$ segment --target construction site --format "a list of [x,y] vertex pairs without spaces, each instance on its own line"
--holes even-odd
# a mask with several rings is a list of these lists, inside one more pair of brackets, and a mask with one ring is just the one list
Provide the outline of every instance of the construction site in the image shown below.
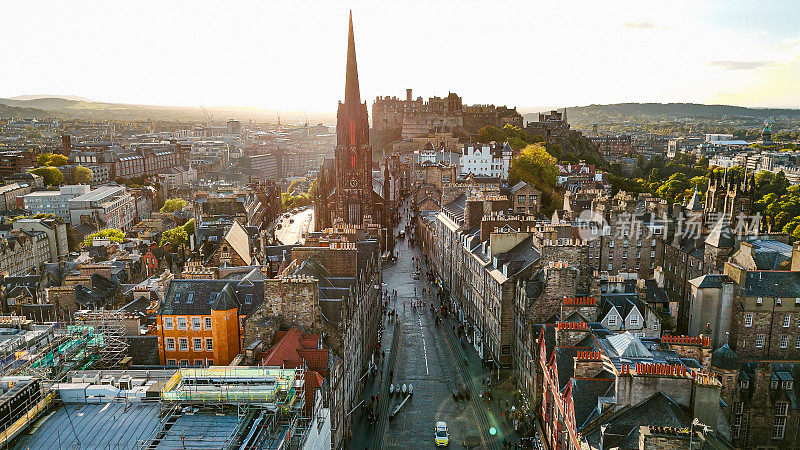
[[131,369],[123,336],[122,313],[109,311],[81,311],[70,324],[34,324],[22,317],[0,315],[0,362],[4,370],[0,383],[0,445],[9,448],[126,448],[149,449],[187,448],[241,448],[256,449],[319,448],[330,446],[330,413],[323,405],[322,389],[318,387],[311,394],[305,391],[306,372],[304,368],[225,366],[220,367]]

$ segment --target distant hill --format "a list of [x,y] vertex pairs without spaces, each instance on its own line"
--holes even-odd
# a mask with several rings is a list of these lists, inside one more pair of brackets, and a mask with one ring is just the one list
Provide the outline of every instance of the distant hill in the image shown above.
[[21,95],[9,98],[9,100],[32,100],[50,98],[55,98],[69,100],[79,101],[92,102],[93,100],[83,97],[76,96],[70,95],[61,95],[39,94],[33,95]]
[[[201,107],[183,107],[95,102],[72,96],[66,98],[34,95],[11,98],[0,98],[0,118],[45,118],[134,121],[143,120],[191,121],[206,122],[207,118]],[[278,111],[237,107],[206,107],[206,111],[210,114],[214,123],[222,123],[230,119],[273,123],[277,121]],[[307,118],[311,124],[333,121],[335,114],[308,113]],[[303,112],[289,112],[281,111],[281,120],[286,123],[293,122],[298,123],[305,119]]]
[[[566,108],[569,122],[578,128],[590,128],[593,122],[601,123],[635,121],[641,122],[678,121],[686,119],[708,119],[712,120],[739,119],[762,122],[766,120],[785,119],[800,119],[800,109],[758,108],[754,108],[726,105],[710,105],[690,103],[619,103],[621,104],[593,105]],[[537,120],[537,114],[524,114],[525,119],[529,121]]]

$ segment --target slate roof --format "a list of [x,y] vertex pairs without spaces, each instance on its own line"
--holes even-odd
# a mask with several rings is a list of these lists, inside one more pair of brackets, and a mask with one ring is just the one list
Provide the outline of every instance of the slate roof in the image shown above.
[[717,248],[733,248],[735,243],[735,237],[726,220],[723,216],[717,223],[706,238],[704,242]]
[[522,241],[507,252],[496,255],[497,265],[496,269],[501,270],[504,265],[508,264],[506,276],[511,277],[517,274],[534,263],[539,260],[540,255],[539,250],[533,245],[533,237],[531,236]]
[[738,257],[741,252],[752,258],[752,265],[744,264],[745,268],[759,270],[787,270],[791,262],[792,252],[792,245],[772,240],[757,239],[747,241],[752,245],[752,250],[748,251],[746,247],[742,246],[737,253]]
[[645,314],[645,307],[641,302],[637,294],[623,293],[617,293],[613,294],[605,294],[601,296],[600,311],[599,319],[605,318],[608,313],[614,308],[620,313],[623,319],[627,318],[630,313],[635,307],[643,318]]
[[377,240],[371,239],[369,240],[358,241],[356,246],[357,252],[357,266],[359,271],[365,270],[368,262],[372,259],[374,264],[377,259],[379,248]]
[[659,286],[655,280],[645,280],[645,300],[648,304],[653,303],[668,303],[670,300],[665,288]]
[[569,382],[574,373],[574,359],[577,355],[578,351],[587,351],[592,350],[591,348],[571,347],[557,347],[555,351],[556,363],[558,374],[559,390],[563,390]]
[[[691,418],[685,409],[664,394],[659,392],[637,405],[622,409],[585,425],[593,430],[585,436],[589,442],[598,448],[601,440],[604,448],[638,448],[639,426],[661,426],[678,428],[687,427],[691,422]],[[605,431],[601,436],[600,425],[607,424]]]
[[800,297],[800,272],[776,271],[748,271],[745,275],[745,279],[742,287],[744,296],[749,297],[762,297],[767,296],[772,297],[795,298]]
[[247,315],[254,311],[264,300],[264,290],[263,281],[255,281],[251,283],[243,283],[230,280],[188,279],[173,279],[169,284],[165,298],[161,301],[158,314],[163,315],[210,315],[212,308],[221,292],[229,285],[234,298],[226,298],[226,303],[232,300],[239,306],[239,315]]
[[75,302],[84,307],[92,308],[109,306],[116,296],[120,291],[120,285],[98,274],[91,274],[91,289],[81,284],[76,285],[74,289],[75,295]]
[[690,200],[686,207],[688,211],[689,210],[694,211],[699,211],[703,210],[703,205],[701,204],[697,188],[695,187],[694,191]]
[[[798,399],[800,395],[800,364],[788,361],[768,361],[772,375],[772,380],[780,381],[787,380],[793,380],[794,382],[791,389],[787,391],[779,384],[777,391],[770,389],[774,396],[784,398],[775,398],[775,400],[785,400],[790,402],[790,408],[795,409],[799,408]],[[740,378],[745,378],[751,380],[755,380],[755,372],[758,366],[763,361],[748,361],[742,363],[741,370],[739,374]],[[752,397],[756,389],[755,383],[751,382],[749,386],[746,390],[742,390],[741,393],[744,398]]]
[[459,221],[463,221],[465,213],[466,205],[466,194],[462,193],[450,202],[444,205],[443,208]]
[[741,366],[740,360],[736,352],[730,348],[727,342],[724,345],[712,352],[711,362],[711,366],[725,370],[738,370]]
[[227,283],[223,288],[214,301],[211,307],[212,311],[225,311],[234,309],[238,309],[238,303],[236,299],[236,295],[231,286],[231,283]]
[[580,430],[598,406],[598,398],[604,396],[615,384],[613,379],[587,378],[573,378],[570,380],[571,386],[571,390],[574,408],[574,416],[577,430]]
[[707,274],[696,278],[689,281],[692,285],[698,288],[721,288],[724,283],[732,283],[733,281],[729,276],[722,274]]

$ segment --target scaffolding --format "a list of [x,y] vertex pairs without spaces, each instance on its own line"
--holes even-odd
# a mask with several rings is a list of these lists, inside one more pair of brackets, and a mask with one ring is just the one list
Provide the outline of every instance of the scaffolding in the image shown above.
[[117,368],[123,358],[127,356],[128,344],[125,340],[125,327],[124,323],[125,313],[121,311],[117,311],[98,309],[100,310],[84,310],[76,312],[74,318],[77,325],[94,328],[95,338],[89,343],[89,347],[94,350],[98,357],[96,368]]
[[227,404],[258,404],[268,408],[287,410],[303,403],[302,388],[304,369],[286,369],[275,367],[216,366],[205,368],[181,368],[164,386],[161,395],[162,401],[177,401],[204,404],[222,403]]
[[63,379],[69,370],[77,370],[86,368],[91,366],[98,357],[91,347],[91,342],[98,338],[93,327],[77,326],[70,325],[56,330],[53,338],[49,343],[34,354],[27,354],[23,362],[15,367],[6,371],[5,375],[13,375],[32,376],[48,382],[57,382]]
[[295,436],[304,417],[305,395],[305,372],[304,368],[290,369],[275,367],[263,367],[221,366],[204,368],[181,368],[165,383],[161,393],[162,406],[168,409],[160,426],[150,437],[139,444],[140,449],[154,449],[160,445],[175,444],[176,424],[181,415],[205,411],[213,412],[217,415],[233,417],[235,407],[236,426],[235,431],[224,436],[206,437],[185,436],[186,446],[226,448],[283,448]]

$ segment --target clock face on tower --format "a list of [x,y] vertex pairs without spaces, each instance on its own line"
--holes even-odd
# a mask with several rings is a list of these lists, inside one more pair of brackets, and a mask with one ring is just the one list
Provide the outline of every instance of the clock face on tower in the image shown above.
[[358,180],[354,178],[352,178],[349,183],[352,188],[357,188],[358,186]]

